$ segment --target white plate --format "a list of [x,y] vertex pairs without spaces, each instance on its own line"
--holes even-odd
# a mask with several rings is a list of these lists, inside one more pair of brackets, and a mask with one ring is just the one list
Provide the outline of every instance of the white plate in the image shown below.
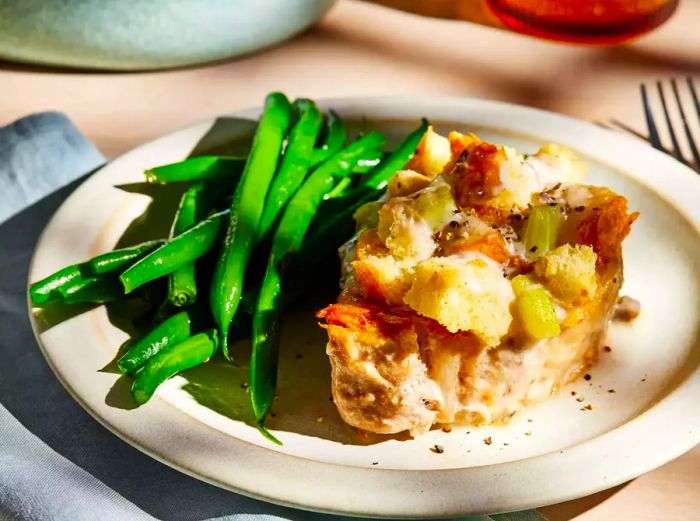
[[[580,152],[590,162],[590,183],[607,185],[621,192],[641,214],[625,244],[626,280],[623,292],[642,301],[642,315],[632,326],[613,325],[609,344],[612,348],[591,371],[591,381],[580,380],[556,397],[515,417],[508,426],[434,431],[413,440],[403,437],[360,437],[340,420],[329,398],[329,369],[324,353],[324,334],[315,324],[312,312],[334,296],[317,294],[308,305],[291,313],[285,329],[277,411],[269,424],[285,445],[273,446],[248,424],[244,370],[218,361],[168,382],[146,406],[129,411],[128,382],[102,369],[110,363],[126,334],[111,324],[102,306],[45,330],[34,320],[38,341],[51,367],[75,399],[111,431],[160,461],[218,486],[273,502],[307,509],[361,515],[423,518],[509,511],[559,502],[608,488],[651,470],[690,449],[700,440],[700,349],[698,345],[700,278],[700,178],[682,165],[634,139],[552,113],[483,100],[432,98],[372,98],[325,101],[322,106],[333,107],[349,120],[367,117],[371,125],[395,135],[414,127],[421,116],[429,117],[441,129],[477,130],[483,137],[531,151],[546,142],[560,142]],[[76,190],[55,215],[39,240],[31,271],[32,282],[65,265],[110,249],[150,200],[113,187],[141,181],[144,168],[185,158],[205,134],[213,141],[247,133],[251,125],[217,125],[217,132],[210,132],[214,121],[207,121],[148,143],[110,163]],[[442,455],[429,450],[437,443],[445,447]],[[258,110],[237,115],[255,118]]]

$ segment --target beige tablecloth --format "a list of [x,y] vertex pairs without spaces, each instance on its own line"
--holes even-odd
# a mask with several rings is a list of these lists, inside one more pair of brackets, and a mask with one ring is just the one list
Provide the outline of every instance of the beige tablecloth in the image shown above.
[[[52,110],[64,111],[105,154],[113,157],[145,141],[198,120],[258,104],[269,90],[313,97],[408,94],[470,96],[497,99],[544,108],[602,123],[618,120],[639,131],[645,131],[638,91],[640,82],[691,75],[700,82],[700,0],[682,0],[677,14],[662,28],[629,46],[616,48],[592,48],[555,44],[468,23],[424,18],[360,2],[344,0],[311,31],[273,49],[240,60],[172,71],[120,74],[60,71],[0,63],[0,125],[35,111]],[[541,509],[553,520],[601,521],[631,519],[642,521],[700,519],[700,446],[684,456],[624,486],[586,498]],[[700,137],[700,124],[691,123]]]

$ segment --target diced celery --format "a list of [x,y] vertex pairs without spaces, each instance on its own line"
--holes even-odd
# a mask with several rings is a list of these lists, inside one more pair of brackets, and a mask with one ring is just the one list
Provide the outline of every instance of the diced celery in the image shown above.
[[532,208],[526,227],[524,235],[524,243],[529,257],[534,258],[544,254],[553,249],[557,246],[557,239],[559,231],[563,222],[563,218],[561,210],[558,206],[539,205]]
[[518,275],[511,280],[511,284],[515,295],[517,297],[532,289],[541,288],[542,286],[533,280],[531,276],[525,275]]
[[383,204],[381,201],[371,201],[359,207],[354,214],[354,218],[359,228],[374,228],[378,226],[379,215],[379,211]]
[[454,217],[457,207],[452,194],[451,187],[445,182],[440,183],[435,183],[420,192],[419,196],[412,202],[413,209],[434,229],[440,228],[448,224]]
[[561,332],[561,330],[551,297],[547,291],[542,287],[538,287],[524,292],[516,298],[515,305],[525,331],[531,336],[536,339],[543,339],[557,337]]

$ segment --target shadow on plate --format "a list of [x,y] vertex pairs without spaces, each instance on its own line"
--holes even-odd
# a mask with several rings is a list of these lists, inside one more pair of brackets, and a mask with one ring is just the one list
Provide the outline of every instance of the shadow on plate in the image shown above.
[[[265,425],[276,431],[291,432],[352,445],[368,445],[383,442],[389,439],[409,439],[405,435],[392,437],[370,434],[362,434],[342,421],[332,401],[330,385],[330,366],[325,352],[326,334],[316,323],[315,312],[336,297],[336,289],[328,286],[304,299],[288,311],[283,325],[279,364],[277,400]],[[238,359],[239,365],[234,365],[220,358],[182,374],[189,381],[182,387],[200,404],[233,420],[255,425],[248,399],[248,360],[251,342],[247,339],[234,343],[231,350]]]

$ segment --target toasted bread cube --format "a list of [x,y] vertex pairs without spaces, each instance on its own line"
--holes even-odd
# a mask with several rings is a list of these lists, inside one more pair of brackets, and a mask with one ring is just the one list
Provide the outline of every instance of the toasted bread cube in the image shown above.
[[432,238],[433,230],[428,224],[414,209],[399,198],[391,200],[380,209],[379,216],[378,233],[380,238],[392,254],[399,259],[425,259],[431,256],[436,248],[436,244]]
[[379,238],[384,241],[391,254],[400,259],[412,259],[417,262],[431,256],[435,250],[436,244],[432,236],[447,225],[454,216],[456,206],[451,192],[451,188],[442,177],[438,177],[427,187],[412,197],[396,197],[389,200],[380,210],[378,229]]
[[549,144],[540,148],[534,156],[538,159],[544,162],[554,169],[555,169],[561,181],[569,183],[582,183],[586,177],[587,169],[587,165],[570,149],[561,145]]
[[450,161],[451,157],[450,144],[447,138],[435,132],[430,125],[418,145],[414,155],[407,164],[405,168],[413,170],[432,178],[443,172],[444,166]]
[[362,258],[352,262],[355,279],[361,291],[365,297],[376,300],[383,300],[389,304],[400,305],[410,283],[406,278],[403,265],[394,258],[390,256],[367,255]]
[[448,141],[450,146],[451,160],[454,161],[465,151],[471,151],[473,147],[477,146],[481,141],[478,136],[472,133],[468,134],[463,134],[456,131],[451,131],[448,136]]
[[597,288],[596,262],[597,258],[596,254],[590,246],[565,244],[554,249],[543,256],[539,257],[535,264],[535,272],[543,281],[548,290],[557,297],[567,303],[576,304],[586,302],[595,295]]
[[501,270],[495,263],[478,258],[469,261],[463,258],[443,257],[429,259],[419,263],[414,269],[411,286],[403,299],[406,304],[419,313],[435,320],[442,324],[451,332],[470,331],[477,335],[487,346],[498,345],[501,337],[507,333],[512,319],[510,305],[514,298],[510,282],[504,278]]
[[407,196],[420,190],[428,186],[431,180],[428,176],[412,170],[401,170],[395,174],[389,182],[387,187],[387,191],[390,197]]

